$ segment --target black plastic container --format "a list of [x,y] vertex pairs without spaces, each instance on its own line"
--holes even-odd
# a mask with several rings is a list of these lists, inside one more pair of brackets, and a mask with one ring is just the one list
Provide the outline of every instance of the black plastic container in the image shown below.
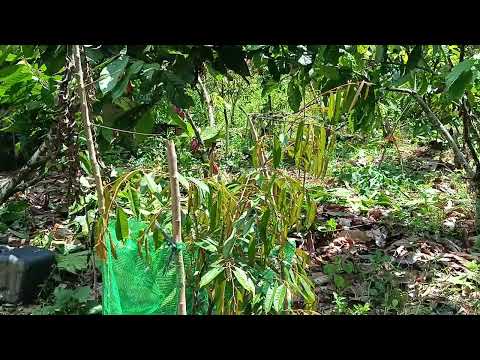
[[26,304],[35,299],[39,292],[41,286],[51,273],[55,260],[54,254],[50,251],[36,247],[28,246],[18,248],[14,248],[0,245],[0,303],[9,303],[13,304],[22,303]]

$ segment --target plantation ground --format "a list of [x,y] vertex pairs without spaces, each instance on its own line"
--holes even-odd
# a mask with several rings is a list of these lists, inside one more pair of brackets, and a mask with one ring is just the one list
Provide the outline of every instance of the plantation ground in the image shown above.
[[[359,139],[338,144],[336,160],[331,165],[328,176],[321,181],[306,175],[306,186],[318,205],[317,224],[315,231],[296,237],[297,246],[309,252],[311,260],[309,273],[316,286],[315,291],[318,302],[316,311],[303,312],[301,302],[293,313],[346,314],[480,314],[480,268],[478,257],[480,250],[472,235],[474,219],[471,196],[460,171],[455,169],[451,153],[436,149],[436,144],[419,145],[404,141],[400,145],[401,161],[394,147],[389,148],[381,164],[382,144],[373,142],[365,147]],[[87,267],[88,252],[81,244],[82,232],[66,219],[66,213],[62,200],[65,196],[63,184],[60,174],[51,174],[28,191],[20,193],[9,201],[10,213],[27,214],[23,216],[11,216],[12,222],[3,219],[8,228],[2,240],[12,245],[29,243],[54,249],[60,254],[66,250],[79,249],[64,257],[60,256],[58,266],[36,304],[26,307],[0,306],[0,313],[50,313],[59,308],[65,313],[85,313],[98,311],[99,295],[96,299],[88,290],[92,283],[92,269]],[[285,170],[303,181],[303,173]],[[22,201],[28,202],[27,211],[23,212]],[[100,282],[97,286],[97,295],[101,292]]]

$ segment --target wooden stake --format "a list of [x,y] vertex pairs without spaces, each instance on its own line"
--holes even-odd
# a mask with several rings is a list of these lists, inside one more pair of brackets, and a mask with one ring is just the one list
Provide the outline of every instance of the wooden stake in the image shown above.
[[83,76],[83,72],[80,54],[80,45],[74,45],[73,49],[74,51],[74,56],[78,86],[78,90],[80,98],[80,104],[82,119],[86,136],[88,150],[91,163],[96,186],[96,190],[98,201],[98,205],[100,216],[103,216],[105,212],[105,208],[103,187],[100,169],[96,155],[94,139],[92,134],[90,118],[84,81]]
[[[173,241],[177,244],[181,243],[182,239],[181,234],[181,218],[180,195],[178,174],[177,163],[177,159],[174,142],[170,140],[167,144],[167,154],[169,170],[172,207],[172,217]],[[177,253],[177,285],[179,292],[179,298],[177,312],[180,315],[186,315],[185,277],[185,272],[183,258],[183,254],[180,249]]]

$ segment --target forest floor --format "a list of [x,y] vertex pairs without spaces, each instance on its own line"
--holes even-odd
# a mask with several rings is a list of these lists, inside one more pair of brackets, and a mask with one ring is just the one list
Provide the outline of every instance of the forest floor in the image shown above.
[[312,255],[311,275],[315,283],[319,303],[318,312],[324,314],[480,314],[480,249],[474,235],[474,218],[471,195],[460,172],[455,171],[451,154],[436,150],[429,146],[419,147],[404,143],[400,148],[402,161],[398,158],[398,153],[391,148],[380,165],[381,153],[378,146],[348,152],[338,157],[331,176],[325,181],[327,185],[323,188],[312,179],[310,192],[317,190],[321,205],[318,214],[321,223],[327,224],[308,236],[304,246]]
[[[314,313],[327,314],[480,314],[480,245],[474,236],[474,216],[471,196],[461,172],[455,169],[451,154],[426,146],[400,144],[401,161],[395,148],[388,149],[382,162],[378,144],[351,147],[345,142],[332,165],[327,178],[321,181],[306,176],[306,186],[318,204],[318,227],[298,240],[299,245],[311,254],[310,272],[316,287],[318,306]],[[67,221],[65,180],[62,174],[51,174],[30,189],[16,194],[0,211],[0,243],[16,246],[30,244],[56,250],[58,264],[41,296],[35,304],[27,307],[0,304],[0,314],[52,313],[60,308],[62,313],[98,313],[99,297],[91,294],[92,268],[87,266],[88,250],[84,244],[86,238],[74,234],[88,230],[75,228]],[[293,176],[303,179],[303,174],[287,171]]]

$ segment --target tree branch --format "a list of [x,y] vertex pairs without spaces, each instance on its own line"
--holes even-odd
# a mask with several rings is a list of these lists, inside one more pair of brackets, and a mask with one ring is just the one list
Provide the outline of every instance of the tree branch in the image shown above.
[[464,140],[466,143],[468,147],[477,168],[478,170],[480,167],[480,162],[479,158],[478,153],[474,147],[472,142],[470,130],[472,126],[471,120],[469,114],[469,110],[465,102],[462,102],[462,108],[458,109],[460,110],[460,116],[461,116],[463,120],[464,132]]
[[422,98],[416,91],[410,89],[396,88],[385,88],[385,90],[389,91],[405,93],[413,96],[431,121],[436,125],[443,134],[449,143],[453,150],[455,155],[459,161],[462,165],[467,174],[467,176],[473,179],[475,177],[475,173],[469,165],[464,155],[461,151],[458,145],[449,132],[441,122],[438,117],[434,114],[426,103]]
[[203,97],[207,106],[207,110],[209,121],[209,125],[213,127],[214,125],[215,127],[215,115],[213,105],[207,88],[206,85],[203,80],[201,75],[199,73],[198,78],[198,83],[202,91],[203,95]]

